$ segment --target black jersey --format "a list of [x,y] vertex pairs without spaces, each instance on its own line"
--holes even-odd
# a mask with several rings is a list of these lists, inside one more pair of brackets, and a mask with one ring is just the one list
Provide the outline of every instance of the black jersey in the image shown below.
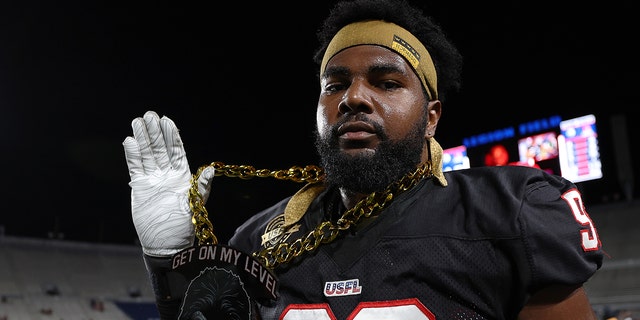
[[[580,194],[575,185],[561,177],[550,175],[541,170],[523,167],[483,167],[444,173],[449,185],[444,188],[433,180],[425,180],[399,196],[377,216],[358,229],[346,232],[332,243],[320,245],[317,250],[304,254],[290,265],[275,268],[279,281],[279,297],[271,304],[260,305],[262,319],[387,319],[515,319],[529,297],[539,289],[552,284],[584,284],[602,264],[603,254],[595,226],[585,210]],[[282,217],[288,198],[256,215],[237,229],[228,244],[248,252],[261,250],[262,238],[269,226]],[[335,192],[328,190],[315,199],[299,223],[298,231],[290,235],[286,241],[293,241],[314,228],[326,217],[327,204],[335,200]]]

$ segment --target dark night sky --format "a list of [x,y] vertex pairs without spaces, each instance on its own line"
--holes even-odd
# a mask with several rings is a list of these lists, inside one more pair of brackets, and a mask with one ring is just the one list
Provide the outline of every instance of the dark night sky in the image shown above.
[[[233,4],[217,7],[188,3],[152,1],[132,1],[125,3],[45,0],[0,3],[0,94],[3,183],[0,221],[6,235],[45,237],[54,230],[70,240],[115,243],[134,243],[136,236],[130,219],[128,175],[121,142],[131,132],[130,121],[150,108],[175,120],[181,131],[192,169],[214,161],[273,169],[317,163],[311,140],[317,94],[316,67],[310,60],[316,45],[315,31],[330,5],[324,1],[287,6],[283,3]],[[632,163],[638,163],[637,130],[631,122],[637,114],[638,71],[637,26],[633,1],[614,0],[598,7],[546,4],[541,2],[513,1],[459,3],[448,1],[423,7],[442,24],[465,57],[464,90],[445,106],[437,137],[444,148],[459,145],[464,137],[557,114],[567,118],[593,113],[598,118],[605,178],[582,186],[596,200],[619,190],[609,117],[615,113],[626,117],[629,129]],[[242,219],[301,187],[295,183],[264,179],[243,180],[220,177],[214,181],[213,195],[207,207],[219,237],[225,240]]]

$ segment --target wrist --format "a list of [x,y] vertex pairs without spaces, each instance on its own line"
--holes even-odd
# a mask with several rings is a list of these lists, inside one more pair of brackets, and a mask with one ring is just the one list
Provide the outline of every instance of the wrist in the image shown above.
[[145,253],[143,256],[145,265],[149,275],[153,290],[155,295],[156,301],[161,302],[167,302],[176,301],[179,303],[183,298],[188,284],[185,276],[180,273],[174,271],[171,266],[172,260],[171,256],[158,257],[149,255]]

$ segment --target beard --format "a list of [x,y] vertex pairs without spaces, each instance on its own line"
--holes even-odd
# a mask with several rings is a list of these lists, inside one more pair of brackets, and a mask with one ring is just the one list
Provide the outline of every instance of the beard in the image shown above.
[[339,146],[337,128],[348,119],[341,121],[332,126],[327,137],[323,139],[316,129],[315,136],[315,145],[320,158],[320,162],[326,174],[325,183],[330,187],[340,187],[349,191],[359,193],[367,193],[383,191],[392,183],[400,179],[407,174],[415,170],[421,161],[421,157],[426,141],[424,134],[427,122],[426,112],[422,119],[414,124],[408,135],[401,139],[395,140],[390,140],[382,127],[376,123],[372,123],[381,141],[373,153],[361,153],[352,155],[341,152]]

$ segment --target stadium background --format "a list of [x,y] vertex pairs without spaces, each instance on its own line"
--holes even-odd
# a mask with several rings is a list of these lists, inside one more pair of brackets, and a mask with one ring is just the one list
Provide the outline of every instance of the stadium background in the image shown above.
[[[0,319],[102,319],[148,318],[150,294],[130,216],[128,178],[121,142],[131,132],[130,121],[150,108],[173,118],[180,128],[192,168],[215,161],[273,169],[317,163],[311,139],[318,85],[311,56],[316,45],[314,32],[333,1],[292,3],[230,3],[220,7],[209,4],[150,1],[123,2],[26,0],[0,2],[0,132],[2,176],[0,237]],[[632,1],[616,0],[601,4],[511,1],[481,2],[427,2],[419,4],[442,24],[466,58],[464,91],[446,105],[436,137],[445,148],[459,145],[465,137],[556,115],[567,117],[593,114],[597,117],[604,178],[580,184],[610,259],[588,287],[596,308],[636,306],[640,302],[637,223],[639,214],[637,185],[639,170],[637,111],[638,64],[636,4]],[[216,177],[208,209],[219,239],[226,240],[236,226],[248,216],[301,187],[293,183],[262,179],[245,180]],[[139,310],[139,316],[126,315],[125,311]],[[621,149],[613,146],[621,140],[626,142]],[[623,185],[632,189],[628,196]]]

